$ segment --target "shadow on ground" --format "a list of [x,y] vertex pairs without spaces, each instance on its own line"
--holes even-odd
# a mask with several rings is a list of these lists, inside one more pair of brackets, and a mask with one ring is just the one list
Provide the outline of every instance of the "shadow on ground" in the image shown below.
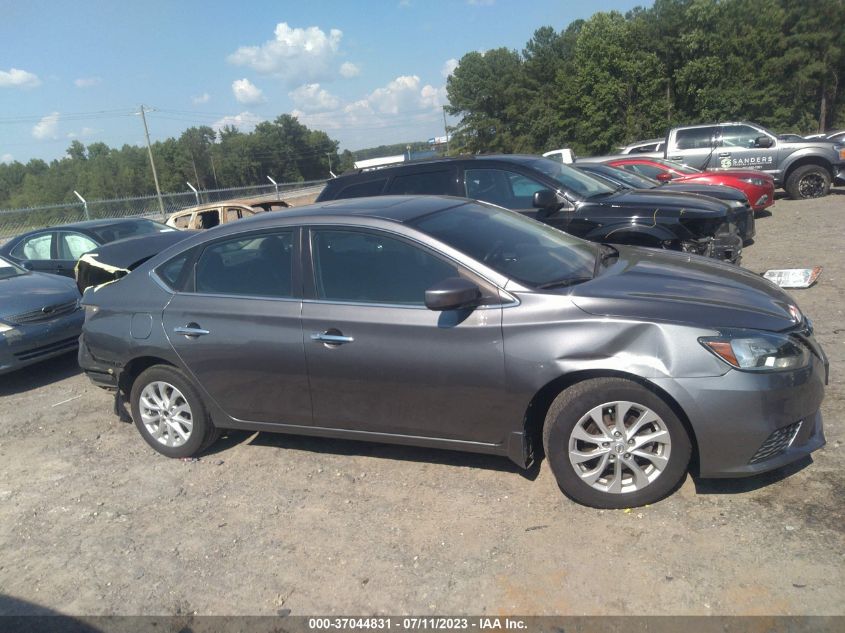
[[808,456],[797,461],[772,471],[745,478],[715,479],[695,478],[694,481],[697,494],[740,494],[760,489],[788,478],[801,471],[813,463],[812,457]]
[[63,380],[81,372],[78,364],[76,351],[29,366],[4,375],[0,376],[0,397],[25,392],[43,387],[55,382]]
[[541,460],[537,460],[529,469],[522,469],[506,457],[422,447],[385,444],[363,441],[291,435],[287,434],[230,430],[202,455],[206,457],[221,454],[238,445],[260,446],[291,450],[307,451],[311,453],[351,456],[363,456],[381,459],[418,462],[468,468],[475,468],[516,473],[530,480],[536,479],[539,474]]

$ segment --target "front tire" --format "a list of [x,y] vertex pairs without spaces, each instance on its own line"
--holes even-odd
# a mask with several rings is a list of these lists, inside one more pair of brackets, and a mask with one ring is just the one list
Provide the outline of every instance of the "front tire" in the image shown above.
[[828,170],[818,165],[804,165],[793,170],[788,177],[784,188],[792,199],[805,199],[822,197],[828,195],[831,185],[831,177]]
[[144,370],[133,383],[130,396],[130,401],[133,420],[138,430],[146,442],[159,453],[172,458],[190,457],[206,449],[219,437],[220,433],[214,426],[198,393],[186,376],[177,368],[166,365],[157,365]]
[[668,405],[657,395],[635,382],[617,378],[597,378],[578,383],[559,394],[550,407],[545,420],[543,438],[545,452],[560,489],[571,499],[585,505],[598,508],[629,508],[656,502],[676,489],[685,477],[691,454],[691,441],[681,421]]

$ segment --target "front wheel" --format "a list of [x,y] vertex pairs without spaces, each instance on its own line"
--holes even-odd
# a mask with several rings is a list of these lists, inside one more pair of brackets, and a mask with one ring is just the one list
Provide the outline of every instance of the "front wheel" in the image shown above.
[[831,176],[827,169],[818,165],[805,165],[795,169],[789,176],[785,184],[785,189],[792,199],[805,199],[822,197],[828,195],[831,184]]
[[214,426],[197,391],[181,371],[174,367],[165,365],[156,365],[145,370],[136,378],[131,389],[130,400],[133,419],[138,430],[147,443],[158,452],[169,457],[177,458],[190,457],[204,450],[218,438],[220,433]]
[[600,508],[625,508],[654,503],[677,488],[685,476],[691,453],[691,442],[683,425],[671,408],[657,395],[635,382],[617,378],[599,378],[583,381],[562,392],[551,405],[545,421],[543,438],[545,451],[560,488],[570,498],[585,505]]

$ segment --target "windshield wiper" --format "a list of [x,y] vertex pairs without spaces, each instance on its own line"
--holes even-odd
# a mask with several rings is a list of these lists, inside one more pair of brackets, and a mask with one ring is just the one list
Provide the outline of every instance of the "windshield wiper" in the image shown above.
[[571,278],[566,278],[548,282],[537,286],[537,289],[548,289],[558,287],[563,287],[585,282],[590,281],[593,277],[569,277]]

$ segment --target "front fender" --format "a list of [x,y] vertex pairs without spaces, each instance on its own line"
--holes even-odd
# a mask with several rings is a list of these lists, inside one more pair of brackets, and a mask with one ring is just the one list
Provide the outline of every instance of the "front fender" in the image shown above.
[[586,235],[585,239],[592,241],[642,245],[658,245],[667,241],[671,242],[686,238],[662,225],[652,225],[646,226],[627,223],[621,223],[612,225],[605,225],[595,229]]

